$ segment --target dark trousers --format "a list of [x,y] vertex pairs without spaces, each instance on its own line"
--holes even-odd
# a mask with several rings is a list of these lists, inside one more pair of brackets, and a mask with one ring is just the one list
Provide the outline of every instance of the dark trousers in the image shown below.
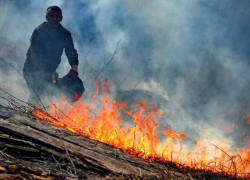
[[53,99],[53,85],[52,74],[50,73],[46,73],[42,71],[26,72],[24,70],[23,74],[25,78],[28,88],[30,92],[29,99],[28,97],[28,102],[34,105],[42,105],[39,103],[41,103],[46,106],[50,105]]

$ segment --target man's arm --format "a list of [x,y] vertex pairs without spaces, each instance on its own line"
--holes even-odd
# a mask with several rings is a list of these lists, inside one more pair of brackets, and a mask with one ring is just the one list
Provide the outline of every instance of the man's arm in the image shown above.
[[73,39],[70,32],[69,34],[68,32],[67,38],[66,36],[66,40],[65,53],[68,59],[69,63],[70,64],[72,69],[76,71],[77,71],[77,67],[79,63],[78,56],[78,54],[75,48],[73,43]]

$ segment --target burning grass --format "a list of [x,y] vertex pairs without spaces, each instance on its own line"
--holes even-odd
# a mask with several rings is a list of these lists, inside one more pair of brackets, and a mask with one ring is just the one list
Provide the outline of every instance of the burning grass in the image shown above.
[[[226,142],[219,142],[219,146],[212,144],[206,139],[202,141],[195,141],[194,144],[200,151],[192,152],[184,148],[181,140],[187,136],[186,134],[174,132],[170,128],[160,133],[166,137],[163,142],[159,140],[157,130],[158,126],[157,119],[163,116],[163,112],[154,106],[148,106],[146,102],[139,102],[136,107],[129,107],[126,103],[122,102],[118,104],[116,101],[108,99],[110,91],[107,79],[102,86],[97,82],[97,88],[94,92],[91,101],[87,102],[78,101],[73,105],[69,105],[66,100],[54,102],[52,106],[47,110],[48,114],[37,108],[33,113],[37,117],[45,121],[68,130],[75,133],[110,145],[116,148],[119,148],[128,153],[141,158],[151,161],[157,161],[162,163],[169,162],[175,163],[179,167],[183,169],[189,169],[217,173],[224,175],[228,175],[232,177],[249,177],[250,171],[250,140],[246,149],[239,149],[237,153],[232,153]],[[134,120],[132,128],[125,128],[123,125],[123,120],[120,115],[121,111]]]

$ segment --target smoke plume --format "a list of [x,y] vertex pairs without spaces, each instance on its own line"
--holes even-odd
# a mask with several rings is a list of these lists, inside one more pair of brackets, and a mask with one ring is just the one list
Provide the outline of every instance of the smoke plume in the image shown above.
[[[57,5],[61,7],[63,12],[63,18],[62,25],[71,31],[76,48],[79,54],[79,74],[86,87],[85,98],[90,94],[95,87],[96,78],[101,77],[109,79],[114,92],[128,91],[141,89],[159,95],[168,102],[160,105],[166,112],[165,118],[160,122],[164,127],[171,126],[176,131],[186,133],[191,140],[195,140],[203,132],[210,131],[210,127],[217,127],[218,133],[226,130],[221,126],[230,128],[235,124],[233,133],[224,132],[226,137],[242,146],[245,142],[242,132],[249,132],[250,128],[242,117],[250,113],[249,99],[250,77],[249,65],[250,53],[250,26],[248,20],[250,16],[250,2],[246,0],[238,1],[231,0],[225,1],[207,0],[159,0],[155,1],[145,0],[105,0],[81,0],[77,1],[57,0],[34,1],[30,0],[0,0],[0,7],[1,12],[0,21],[0,57],[13,65],[21,72],[25,60],[31,34],[34,29],[45,20],[45,11],[48,6]],[[19,73],[7,64],[0,61],[0,86],[15,96],[27,101],[28,89],[24,80]],[[63,76],[71,69],[64,54],[58,70],[60,76]]]

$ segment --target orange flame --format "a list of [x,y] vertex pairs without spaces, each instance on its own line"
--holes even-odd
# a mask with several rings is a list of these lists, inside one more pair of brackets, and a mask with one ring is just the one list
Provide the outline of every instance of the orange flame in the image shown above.
[[244,117],[244,119],[248,119],[248,121],[247,121],[249,125],[250,123],[250,115],[248,115]]
[[[104,85],[100,89],[100,81],[97,82],[97,87],[92,96],[92,101],[85,103],[78,101],[73,105],[68,104],[65,100],[54,102],[48,111],[49,115],[37,108],[34,113],[35,116],[45,121],[68,130],[77,134],[106,143],[114,147],[119,148],[135,156],[152,161],[168,162],[171,161],[182,167],[186,167],[196,169],[201,169],[206,171],[219,172],[235,176],[246,177],[250,172],[250,140],[246,149],[239,149],[238,154],[234,155],[228,154],[229,150],[227,142],[215,142],[218,146],[208,143],[206,139],[202,141],[194,143],[198,151],[193,153],[184,148],[180,141],[187,136],[186,134],[174,132],[170,128],[161,133],[168,138],[163,142],[159,141],[157,130],[158,126],[156,122],[158,117],[163,117],[163,112],[154,106],[148,106],[146,102],[139,102],[136,108],[127,111],[128,105],[123,102],[118,104],[113,100],[109,100],[109,96],[103,92],[109,93],[111,92],[108,84],[108,80],[105,80]],[[127,116],[133,118],[134,122],[133,127],[127,127],[121,116],[121,111]]]
[[170,128],[165,131],[161,133],[163,134],[170,138],[174,140],[178,140],[179,141],[186,137],[187,137],[187,135],[182,133],[178,134],[180,133],[172,132],[172,129]]

